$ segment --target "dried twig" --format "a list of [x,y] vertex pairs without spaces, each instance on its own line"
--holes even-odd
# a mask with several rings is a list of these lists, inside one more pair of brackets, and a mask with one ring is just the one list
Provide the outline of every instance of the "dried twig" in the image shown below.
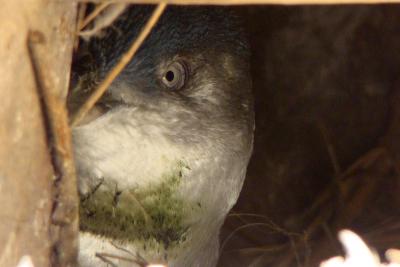
[[[251,223],[243,225],[239,227],[238,227],[227,236],[223,242],[221,246],[220,251],[223,252],[224,248],[228,242],[235,234],[243,229],[253,227],[266,227],[270,229],[275,232],[279,232],[281,233],[282,229],[276,229],[275,227],[268,223],[260,223],[256,222],[258,223]],[[291,234],[291,233],[282,232],[284,234],[290,238]]]
[[103,12],[100,14],[96,14],[96,16],[93,16],[93,26],[89,28],[91,29],[84,30],[79,32],[79,36],[86,40],[88,40],[93,37],[96,36],[101,36],[103,29],[105,29],[113,24],[120,16],[126,9],[128,5],[123,3],[118,3],[111,5],[107,5]]
[[[76,27],[76,32],[79,32],[82,24],[83,23],[87,7],[88,4],[84,3],[80,3],[78,7],[78,11]],[[79,38],[76,34],[75,36],[74,44],[73,48],[75,52],[78,50],[79,44]]]
[[166,7],[166,3],[162,1],[156,8],[137,38],[133,43],[130,48],[122,57],[115,67],[109,72],[103,82],[100,83],[99,87],[95,90],[72,118],[71,123],[71,127],[77,126],[80,121],[86,114],[95,104],[105,92],[109,86],[114,80],[122,71],[125,67],[130,61],[138,49],[145,39],[149,34],[151,30],[157,22]]
[[130,202],[132,202],[138,207],[142,214],[144,218],[146,226],[147,225],[154,225],[154,223],[152,219],[141,202],[136,196],[133,192],[128,192],[124,193],[123,191],[123,197],[127,198]]
[[234,249],[222,252],[227,254],[232,253],[252,254],[267,253],[273,253],[280,252],[285,249],[290,245],[286,243],[285,244],[277,245],[269,245],[253,247],[249,247]]
[[120,250],[135,258],[136,258],[136,262],[143,265],[148,265],[148,261],[143,258],[137,251],[135,256],[135,254],[134,254],[130,251],[129,250],[124,248],[120,246],[115,244],[116,243],[111,242],[110,244],[115,247],[115,248]]
[[112,265],[113,266],[118,267],[112,262],[106,258],[115,259],[122,261],[136,264],[142,267],[144,267],[148,264],[146,262],[142,262],[137,260],[121,256],[107,253],[96,253],[95,256],[99,258],[105,262]]
[[288,231],[285,229],[284,229],[275,223],[269,218],[266,216],[261,214],[243,213],[231,213],[227,216],[230,217],[235,216],[240,218],[243,217],[251,217],[258,218],[266,220],[266,222],[263,222],[264,224],[269,226],[269,228],[274,230],[279,233],[283,234],[286,236],[300,236],[301,234]]
[[328,153],[336,176],[339,176],[342,172],[336,153],[336,151],[328,130],[322,121],[318,121],[317,125],[320,131],[326,146],[327,150]]
[[105,2],[101,3],[97,6],[96,7],[81,23],[79,23],[78,27],[78,31],[80,31],[84,28],[92,21],[97,17],[99,13],[109,6],[112,3],[108,2]]
[[110,265],[112,267],[119,267],[115,264],[110,260],[108,260],[106,255],[103,255],[103,253],[96,253],[95,256],[97,257],[102,261],[108,265]]

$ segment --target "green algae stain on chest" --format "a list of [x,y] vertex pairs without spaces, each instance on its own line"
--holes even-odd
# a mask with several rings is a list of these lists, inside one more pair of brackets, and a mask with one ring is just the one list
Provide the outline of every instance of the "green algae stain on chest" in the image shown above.
[[80,230],[89,232],[103,236],[123,242],[141,243],[145,246],[153,246],[156,248],[162,247],[164,249],[178,245],[185,241],[188,230],[187,219],[191,213],[200,208],[196,203],[190,203],[178,194],[178,189],[182,179],[182,172],[190,167],[180,161],[174,169],[162,178],[160,183],[156,184],[150,184],[144,188],[119,191],[110,186],[101,185],[96,191],[85,197],[81,198],[80,213]]

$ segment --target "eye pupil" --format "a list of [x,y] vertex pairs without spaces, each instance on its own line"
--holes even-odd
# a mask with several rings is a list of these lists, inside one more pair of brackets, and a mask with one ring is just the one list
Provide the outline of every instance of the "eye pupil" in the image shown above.
[[165,87],[166,88],[173,90],[178,90],[183,88],[186,82],[188,77],[188,73],[187,66],[184,62],[180,61],[175,61],[170,64],[165,70],[165,71],[162,76],[161,81]]
[[168,82],[172,82],[174,80],[175,76],[174,72],[170,70],[171,71],[167,71],[165,75],[165,77]]

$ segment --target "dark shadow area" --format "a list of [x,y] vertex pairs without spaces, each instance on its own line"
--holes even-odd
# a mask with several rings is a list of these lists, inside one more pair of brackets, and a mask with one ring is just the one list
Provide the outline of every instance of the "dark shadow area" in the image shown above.
[[241,196],[232,213],[241,216],[229,216],[225,225],[222,240],[234,232],[224,246],[219,266],[291,266],[316,266],[320,260],[341,253],[340,245],[336,241],[336,231],[347,227],[356,231],[378,249],[385,249],[398,246],[400,239],[400,220],[399,146],[398,102],[400,50],[400,5],[381,6],[269,7],[244,7],[239,10],[244,15],[252,49],[252,70],[256,109],[256,124],[254,152]]

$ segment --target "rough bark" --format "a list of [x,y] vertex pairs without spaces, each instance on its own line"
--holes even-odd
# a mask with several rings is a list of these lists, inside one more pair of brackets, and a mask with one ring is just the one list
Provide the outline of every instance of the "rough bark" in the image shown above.
[[[77,218],[73,207],[62,224],[56,221],[55,211],[59,212],[60,202],[65,208],[64,194],[69,195],[73,198],[76,193],[73,166],[66,165],[69,172],[61,174],[55,163],[53,150],[59,150],[67,159],[71,160],[68,127],[65,128],[66,115],[64,105],[68,86],[76,11],[76,4],[72,1],[26,0],[15,0],[13,1],[2,1],[0,7],[0,116],[0,200],[2,207],[0,214],[0,266],[16,266],[22,255],[29,255],[36,266],[50,266],[52,261],[64,266],[74,261],[76,242]],[[53,145],[57,140],[49,125],[48,111],[43,103],[46,99],[38,86],[40,82],[55,100],[59,113],[54,116],[64,119],[61,125],[60,133],[68,137],[61,142],[61,147],[54,149]],[[28,34],[31,30],[40,32],[43,38],[41,44],[34,44],[34,64],[28,50]],[[54,253],[60,245],[60,238],[68,235],[71,246],[61,253]],[[35,74],[34,65],[39,69],[40,75]]]

